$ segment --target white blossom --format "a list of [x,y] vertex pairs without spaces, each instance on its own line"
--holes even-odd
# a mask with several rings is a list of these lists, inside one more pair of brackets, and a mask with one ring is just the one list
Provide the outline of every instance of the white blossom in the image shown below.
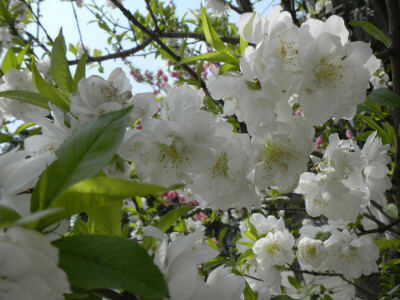
[[344,25],[343,19],[337,16],[331,16],[326,22],[310,19],[303,23],[299,31],[299,61],[303,77],[300,83],[298,104],[302,107],[304,116],[315,125],[319,125],[332,117],[350,119],[355,115],[356,106],[365,100],[366,90],[369,86],[368,82],[371,74],[379,67],[379,63],[368,44],[361,42],[348,42],[348,32]]
[[[42,108],[31,104],[12,99],[4,98],[0,98],[0,111],[2,111],[5,117],[14,117],[29,123],[34,122],[38,119],[43,117],[49,114],[48,110]],[[37,92],[33,84],[32,77],[32,73],[28,69],[22,70],[18,70],[13,68],[13,69],[8,70],[6,74],[2,78],[4,82],[0,86],[0,91],[17,90],[23,90],[33,92]]]
[[321,240],[312,239],[307,237],[300,238],[300,241],[298,247],[298,256],[301,261],[307,264],[312,266],[314,269],[320,266],[327,256],[327,252]]
[[156,112],[157,108],[154,96],[149,93],[139,94],[132,96],[132,87],[122,68],[116,68],[109,76],[107,80],[95,75],[81,79],[78,85],[78,90],[71,98],[71,113],[77,116],[81,124],[86,123],[105,113],[120,110],[129,106],[134,105],[130,117],[130,124],[134,123],[139,117],[152,115]]
[[294,254],[292,248],[294,244],[294,240],[293,236],[287,231],[281,231],[271,232],[264,238],[257,240],[253,246],[253,251],[257,256],[257,263],[264,267],[267,267],[275,265],[281,266],[292,261],[294,257]]
[[369,275],[373,272],[377,272],[378,268],[376,262],[379,257],[379,251],[369,236],[363,236],[359,237],[355,234],[350,234],[348,230],[346,229],[341,232],[339,231],[333,232],[330,238],[326,241],[324,243],[328,253],[325,263],[327,269],[342,273],[347,277],[354,278],[359,278],[362,274]]
[[308,159],[308,155],[312,152],[313,146],[311,139],[313,134],[313,130],[306,121],[298,119],[293,119],[288,122],[276,121],[276,130],[272,130],[266,126],[259,127],[252,142],[255,148],[254,162],[255,166],[255,183],[258,188],[263,189],[273,186],[281,186],[292,187],[292,191],[296,186],[299,175],[306,170],[306,166]]
[[250,140],[248,135],[238,134],[233,134],[231,125],[223,123],[220,124],[228,126],[218,126],[216,129],[216,135],[226,137],[226,141],[215,150],[216,160],[215,164],[209,169],[193,177],[193,182],[190,189],[196,194],[196,199],[206,203],[214,210],[220,209],[239,208],[245,207],[249,209],[254,205],[260,207],[260,200],[255,191],[255,188],[248,178],[250,170],[250,154],[246,150],[250,148]]
[[389,144],[383,145],[380,138],[376,137],[377,132],[373,132],[367,139],[364,145],[362,150],[362,154],[368,161],[367,165],[362,173],[365,175],[366,186],[367,185],[371,199],[376,200],[381,200],[384,192],[392,187],[391,182],[387,175],[389,174],[389,170],[387,166],[391,160],[388,154]]
[[223,0],[205,0],[206,2],[206,6],[207,8],[212,10],[214,15],[218,17],[221,17],[226,14],[229,9],[229,5]]
[[210,295],[209,288],[198,274],[197,265],[205,262],[216,256],[219,252],[202,242],[204,236],[202,231],[196,231],[187,235],[183,235],[177,236],[169,245],[167,236],[158,229],[154,227],[149,226],[142,229],[146,235],[156,237],[161,241],[153,247],[154,258],[154,262],[159,268],[163,274],[167,282],[170,296],[171,299],[177,300],[194,299],[195,296],[200,297],[206,295]]
[[0,250],[1,254],[0,261],[0,299],[15,299],[34,300],[38,299],[49,300],[64,299],[63,294],[70,292],[69,285],[66,274],[57,266],[58,262],[58,249],[50,244],[45,237],[41,235],[37,232],[21,228],[15,227],[7,230],[7,232],[0,231]]

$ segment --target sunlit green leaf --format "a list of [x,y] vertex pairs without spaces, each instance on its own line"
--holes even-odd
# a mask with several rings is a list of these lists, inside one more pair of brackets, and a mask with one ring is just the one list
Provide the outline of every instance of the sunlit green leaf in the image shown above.
[[[32,213],[40,209],[50,207],[51,203],[57,199],[62,193],[75,184],[83,180],[91,178],[101,170],[110,161],[121,141],[126,129],[132,107],[129,107],[122,110],[108,113],[101,116],[82,127],[68,138],[60,147],[56,152],[58,159],[51,164],[44,172],[36,185],[32,196],[31,209]],[[43,187],[41,183],[43,176],[47,176],[47,184]]]
[[53,102],[48,98],[38,93],[24,90],[8,90],[6,91],[0,92],[0,97],[3,97],[23,102],[31,104],[45,109],[49,110],[48,102]]
[[66,48],[65,41],[63,35],[61,28],[57,37],[54,41],[51,53],[51,71],[52,77],[55,82],[60,90],[62,91],[65,96],[69,97],[69,92],[72,91],[73,84],[73,80],[69,69],[68,62],[66,58]]
[[32,68],[32,79],[35,86],[39,93],[43,96],[50,100],[50,102],[65,112],[69,111],[70,102],[68,98],[61,92],[56,88],[50,84],[45,81],[37,69],[35,62],[33,61],[31,66]]

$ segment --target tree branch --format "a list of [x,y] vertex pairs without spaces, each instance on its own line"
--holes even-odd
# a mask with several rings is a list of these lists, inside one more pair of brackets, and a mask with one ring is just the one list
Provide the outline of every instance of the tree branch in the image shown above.
[[386,231],[387,230],[389,230],[396,225],[400,223],[400,218],[399,218],[394,221],[384,226],[379,227],[374,229],[368,230],[366,230],[358,234],[358,236],[359,236],[372,233],[382,233]]
[[[145,34],[152,38],[154,42],[156,42],[160,47],[163,50],[169,55],[177,62],[181,61],[181,57],[180,57],[166,45],[160,39],[158,35],[150,30],[138,21],[132,13],[116,0],[111,0],[112,2],[124,15],[133,25],[137,27]],[[200,85],[206,94],[212,99],[212,98],[208,90],[204,81],[197,79],[197,73],[186,64],[181,64],[181,67],[187,71],[192,77],[200,83]],[[213,99],[214,103],[219,107],[221,107],[220,103],[219,103]]]
[[[99,62],[107,60],[112,59],[127,57],[136,53],[145,48],[153,40],[150,36],[149,38],[145,39],[142,44],[138,45],[138,46],[127,50],[114,53],[102,56],[94,57],[88,57],[87,62]],[[204,34],[188,32],[161,32],[159,33],[155,33],[158,37],[163,38],[163,37],[168,38],[191,38],[196,39],[200,41],[206,41]],[[239,44],[239,38],[231,37],[220,37],[222,41],[227,43],[234,44]],[[69,61],[70,66],[77,64],[80,60],[73,60]]]
[[[102,56],[96,57],[88,57],[87,60],[88,63],[93,62],[99,62],[111,59],[121,58],[129,56],[134,54],[142,50],[151,43],[152,39],[153,38],[149,37],[145,39],[142,43],[135,47],[124,51],[121,51],[114,53]],[[79,60],[77,59],[78,60],[74,60],[68,61],[68,65],[73,65],[78,64]]]
[[291,14],[293,22],[296,26],[300,27],[300,23],[297,17],[295,8],[293,0],[281,0],[281,2],[283,10],[287,11]]
[[[393,92],[400,96],[400,17],[400,5],[399,0],[386,0],[386,3],[388,14],[390,41],[391,39],[390,48],[394,50],[390,54],[393,88]],[[392,110],[393,123],[395,138],[395,167],[392,179],[393,188],[396,198],[397,204],[400,205],[400,138],[399,134],[400,116],[400,107],[394,107]]]
[[[205,41],[206,39],[204,34],[188,32],[164,32],[156,34],[160,37],[171,38],[191,38],[196,39],[201,41]],[[223,42],[231,44],[238,44],[240,43],[240,39],[235,37],[228,37],[220,36],[220,38]]]

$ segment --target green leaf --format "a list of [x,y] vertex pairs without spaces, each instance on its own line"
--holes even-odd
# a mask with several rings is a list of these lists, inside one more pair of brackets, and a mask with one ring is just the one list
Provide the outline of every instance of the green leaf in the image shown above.
[[307,285],[298,289],[298,293],[301,294],[306,294],[311,293],[317,286],[318,288],[318,284],[312,283],[311,283]]
[[247,260],[251,258],[256,256],[251,248],[245,251],[245,252],[241,254],[236,263],[239,267]]
[[23,226],[31,229],[35,228],[36,224],[41,220],[50,216],[60,213],[63,209],[61,208],[49,208],[47,209],[41,210],[30,214],[19,219],[12,225],[15,226]]
[[8,226],[8,225],[13,223],[15,221],[20,218],[20,216],[17,212],[10,208],[6,206],[0,205],[0,228]]
[[106,205],[116,201],[120,201],[127,198],[138,196],[144,196],[152,194],[158,194],[170,190],[169,188],[142,183],[133,182],[121,179],[97,176],[93,178],[77,183],[65,191],[50,204],[51,207],[61,207],[65,209],[58,214],[44,220],[39,224],[38,229],[41,229],[53,223],[71,216],[88,210]]
[[240,71],[240,68],[236,65],[234,65],[227,63],[225,64],[220,67],[218,75],[222,75],[227,72],[231,72]]
[[398,218],[398,210],[397,206],[393,203],[391,203],[384,207],[383,211],[386,212],[384,213],[390,217],[395,219]]
[[244,283],[246,283],[245,290],[244,288],[243,294],[245,299],[248,300],[257,300],[257,297],[249,285],[247,281]]
[[186,39],[183,39],[182,44],[180,46],[179,51],[179,55],[180,57],[184,57],[184,55],[186,47]]
[[367,131],[365,132],[364,132],[356,137],[354,138],[357,140],[366,141],[370,134],[371,134],[375,131]]
[[230,56],[235,59],[237,59],[230,51],[222,41],[219,37],[215,30],[212,26],[210,21],[203,7],[201,5],[201,10],[202,28],[205,35],[205,37],[208,43],[215,49],[220,52],[222,52]]
[[69,111],[70,102],[68,98],[56,88],[44,80],[41,75],[38,71],[36,65],[33,60],[31,65],[32,69],[32,79],[35,86],[39,93],[50,100],[52,104],[53,104],[65,112]]
[[387,88],[380,88],[371,92],[368,96],[369,100],[373,103],[385,106],[391,106],[395,107],[400,106],[400,97]]
[[19,69],[19,65],[17,57],[12,49],[13,48],[9,48],[6,53],[4,57],[3,61],[1,65],[1,69],[4,74],[8,73],[6,72],[13,68]]
[[248,45],[248,42],[246,41],[240,36],[240,46],[239,44],[240,50],[240,54],[243,54]]
[[94,234],[113,235],[118,236],[122,236],[122,228],[121,221],[122,205],[123,205],[122,201],[115,201],[109,204],[98,207],[89,208],[85,211],[88,217],[88,225],[89,233]]
[[296,289],[300,288],[301,285],[299,283],[295,277],[289,276],[287,277],[290,284]]
[[1,143],[10,142],[8,141],[12,140],[12,136],[9,135],[4,133],[0,133],[0,145]]
[[66,273],[71,285],[88,289],[107,288],[127,290],[136,296],[147,299],[154,299],[168,297],[168,289],[162,274],[152,261],[145,250],[135,242],[124,238],[112,236],[84,235],[67,237],[52,242],[60,251],[59,258],[60,256],[59,265]]
[[25,49],[23,49],[18,53],[17,58],[19,66],[21,65],[25,56],[25,55],[29,49],[31,45],[32,44],[28,44],[23,48]]
[[0,92],[0,97],[3,97],[31,104],[45,109],[49,110],[48,102],[52,102],[51,100],[44,96],[38,93],[22,90],[6,90],[8,91]]
[[390,42],[389,38],[377,28],[377,27],[370,23],[365,21],[352,20],[352,21],[348,23],[353,26],[358,26],[364,29],[366,32],[377,40],[381,41],[387,48],[389,48]]
[[[125,132],[132,107],[128,107],[119,111],[110,112],[101,116],[89,123],[85,125],[71,135],[60,147],[56,152],[58,159],[51,164],[44,172],[37,183],[32,196],[31,207],[32,212],[49,207],[54,200],[70,187],[81,181],[92,177],[100,171],[111,159],[121,142]],[[47,176],[47,183],[42,187],[43,176]]]
[[179,64],[185,64],[193,62],[200,60],[202,61],[219,62],[226,62],[231,64],[237,66],[239,65],[239,61],[237,59],[222,52],[209,52],[209,53],[198,55],[199,56],[189,57],[185,58],[180,61]]
[[[194,208],[192,207],[180,207],[182,208],[175,209],[169,212],[164,216],[160,219],[159,223],[155,226],[163,232],[166,232],[179,218],[192,209]],[[151,237],[145,237],[143,243],[142,242],[142,247],[147,250],[153,245],[156,240],[155,238]]]
[[0,228],[5,228],[15,226],[23,226],[27,228],[33,229],[36,225],[38,221],[49,216],[59,212],[63,209],[61,208],[53,208],[47,209],[30,214],[26,216],[22,217],[16,212],[10,208],[5,206],[0,205]]
[[[161,48],[160,47],[156,47],[158,52],[160,53],[162,58],[168,60],[175,61],[175,58],[173,57],[167,52]],[[174,50],[170,48],[169,48],[173,53],[174,51]]]
[[66,48],[65,41],[63,36],[62,29],[60,29],[59,34],[55,40],[52,48],[51,55],[51,74],[54,81],[65,96],[69,97],[69,92],[71,92],[73,87],[73,80],[69,69],[68,62],[66,58]]
[[22,124],[17,128],[13,134],[13,136],[20,133],[21,132],[26,129],[36,125],[35,123],[24,123]]
[[74,77],[72,86],[71,93],[75,92],[77,89],[78,84],[80,80],[84,77],[85,77],[85,72],[87,57],[86,53],[84,53],[80,59],[77,66]]
[[250,221],[248,218],[245,222],[246,227],[247,231],[251,233],[251,235],[255,237],[255,240],[258,240],[260,238],[258,232],[254,226]]
[[218,240],[219,244],[221,244],[222,246],[224,238],[227,231],[228,231],[229,227],[226,227],[221,230],[220,231],[218,235]]
[[105,22],[99,21],[98,23],[99,27],[107,32],[111,32],[110,28],[109,27]]
[[159,222],[156,226],[159,229],[163,232],[166,232],[179,218],[192,209],[194,208],[192,207],[180,207],[182,208],[175,209],[171,211],[161,218]]
[[378,136],[382,139],[382,143],[385,144],[390,144],[390,138],[388,134],[385,130],[380,127],[372,118],[365,115],[359,115],[358,117],[363,120],[364,120],[367,125],[378,132]]

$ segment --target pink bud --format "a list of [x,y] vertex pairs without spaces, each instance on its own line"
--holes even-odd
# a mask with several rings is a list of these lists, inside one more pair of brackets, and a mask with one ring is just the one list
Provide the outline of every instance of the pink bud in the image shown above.
[[193,199],[192,204],[193,202],[194,206],[198,206],[199,204],[199,202],[195,199]]
[[322,137],[323,136],[319,136],[316,141],[317,146],[315,150],[316,150],[318,151],[323,143],[324,143],[324,141]]
[[186,203],[186,199],[184,197],[180,196],[178,198],[178,202],[182,204],[185,204]]
[[164,82],[168,82],[168,77],[164,75],[162,78],[162,79]]
[[181,73],[180,71],[175,71],[171,72],[170,76],[171,74],[171,77],[176,78],[178,78]]
[[353,136],[349,128],[348,130],[347,128],[346,133],[347,138],[350,138],[348,139],[353,138]]
[[214,237],[210,238],[218,245],[219,244],[218,240]]
[[199,215],[204,219],[208,219],[209,217],[205,214],[202,212],[200,212]]
[[302,115],[302,111],[303,110],[299,109],[295,111],[295,113],[297,116],[301,116]]
[[172,199],[178,198],[179,195],[178,194],[176,191],[169,191],[168,193],[168,197]]
[[135,129],[139,130],[143,130],[142,125],[140,125],[140,124],[136,126]]
[[162,70],[160,70],[162,69],[158,70],[157,75],[159,77],[160,77],[164,74]]
[[171,202],[173,200],[168,196],[164,196],[163,199],[168,202]]
[[194,218],[196,221],[203,221],[202,217],[198,215],[195,215]]

